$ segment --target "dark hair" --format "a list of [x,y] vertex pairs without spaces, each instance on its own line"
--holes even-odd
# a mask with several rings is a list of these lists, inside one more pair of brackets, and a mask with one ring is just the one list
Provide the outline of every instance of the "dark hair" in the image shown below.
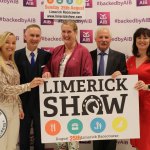
[[[138,49],[136,45],[136,38],[141,36],[142,34],[145,38],[147,35],[150,39],[150,29],[146,28],[140,28],[136,30],[133,36],[133,42],[132,49],[133,47],[132,52],[135,57],[139,57],[140,56],[138,50]],[[150,59],[150,43],[149,46],[147,50],[146,54]]]

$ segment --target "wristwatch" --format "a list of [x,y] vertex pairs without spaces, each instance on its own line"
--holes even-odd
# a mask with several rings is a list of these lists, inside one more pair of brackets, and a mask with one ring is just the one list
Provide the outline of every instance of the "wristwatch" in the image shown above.
[[150,90],[150,84],[148,84],[148,90]]

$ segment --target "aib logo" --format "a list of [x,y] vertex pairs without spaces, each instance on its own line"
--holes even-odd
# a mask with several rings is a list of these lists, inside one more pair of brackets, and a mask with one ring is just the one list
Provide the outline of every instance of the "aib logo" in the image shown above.
[[137,0],[137,6],[149,6],[150,4],[150,0]]
[[44,19],[44,12],[42,12],[40,13],[41,17],[41,25],[54,25],[54,20],[52,19]]
[[[73,4],[75,1],[75,4],[80,5],[82,5],[84,1],[85,0],[56,0],[56,3],[61,4],[65,3],[66,2],[68,4]],[[54,2],[54,0],[47,0],[48,5],[49,4],[53,4]]]
[[93,43],[93,30],[80,30],[80,43]]
[[97,25],[110,25],[110,12],[97,12]]
[[24,0],[23,2],[23,6],[30,7],[36,7],[37,3],[36,4],[36,0]]
[[85,7],[88,8],[92,8],[92,0],[85,0]]

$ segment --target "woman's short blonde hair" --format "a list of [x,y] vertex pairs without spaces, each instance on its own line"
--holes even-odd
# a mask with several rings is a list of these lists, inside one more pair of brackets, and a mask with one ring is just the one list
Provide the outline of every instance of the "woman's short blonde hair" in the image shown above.
[[77,32],[78,31],[78,27],[75,21],[71,20],[64,20],[62,24],[63,25],[69,25],[73,28],[74,32]]

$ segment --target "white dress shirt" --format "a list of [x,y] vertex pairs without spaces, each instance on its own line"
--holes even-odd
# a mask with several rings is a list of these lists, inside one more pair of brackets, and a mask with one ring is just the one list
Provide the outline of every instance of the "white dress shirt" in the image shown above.
[[38,53],[36,48],[34,51],[31,51],[26,47],[25,49],[26,51],[26,55],[30,63],[31,63],[31,54],[30,56],[31,52],[35,53],[34,54],[35,63],[36,61]]

